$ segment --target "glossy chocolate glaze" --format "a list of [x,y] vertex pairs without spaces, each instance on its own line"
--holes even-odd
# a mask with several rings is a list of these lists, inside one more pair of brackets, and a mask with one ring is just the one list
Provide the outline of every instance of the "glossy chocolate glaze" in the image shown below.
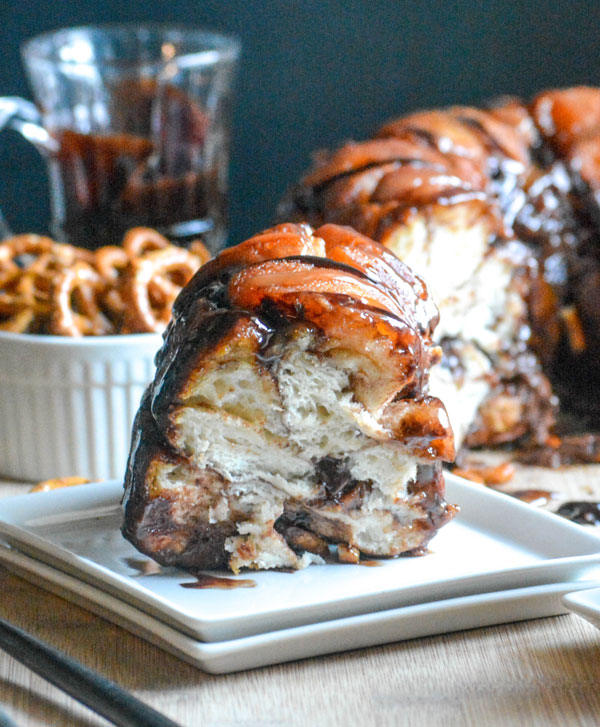
[[[315,467],[315,473],[317,481],[323,493],[323,499],[338,503],[343,500],[346,496],[355,490],[359,484],[350,474],[345,465],[343,460],[341,459],[328,456],[318,461]],[[363,487],[368,486],[368,483],[361,483]]]
[[225,577],[216,576],[209,574],[199,573],[195,575],[197,581],[189,582],[184,582],[180,584],[182,588],[191,589],[211,589],[230,590],[240,588],[252,588],[257,586],[256,582],[252,579],[236,579]]
[[596,526],[600,525],[600,503],[596,502],[582,501],[573,501],[565,503],[558,508],[557,514],[573,522],[584,525],[592,525]]

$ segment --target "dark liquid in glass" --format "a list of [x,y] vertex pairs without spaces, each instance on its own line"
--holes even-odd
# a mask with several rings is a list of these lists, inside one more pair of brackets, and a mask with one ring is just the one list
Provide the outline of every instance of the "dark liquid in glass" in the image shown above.
[[127,132],[108,134],[84,134],[67,129],[53,133],[59,147],[52,160],[52,182],[62,193],[54,197],[61,200],[54,211],[58,236],[73,244],[92,249],[109,244],[119,244],[128,229],[139,225],[157,228],[172,240],[183,242],[200,237],[222,216],[225,202],[220,182],[217,161],[207,165],[205,154],[207,124],[203,113],[175,88],[163,101],[159,123],[160,133],[152,137],[150,133],[152,86],[139,82],[119,91],[123,99],[118,112],[112,109],[119,127],[128,128]]

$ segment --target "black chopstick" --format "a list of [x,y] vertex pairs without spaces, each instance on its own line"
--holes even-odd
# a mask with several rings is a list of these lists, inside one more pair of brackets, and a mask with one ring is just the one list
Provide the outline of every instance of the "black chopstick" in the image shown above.
[[0,618],[0,648],[43,678],[119,727],[180,727],[179,725],[148,706],[112,682],[72,659],[56,649],[35,638]]
[[0,727],[17,727],[15,723],[6,713],[1,707],[0,709]]

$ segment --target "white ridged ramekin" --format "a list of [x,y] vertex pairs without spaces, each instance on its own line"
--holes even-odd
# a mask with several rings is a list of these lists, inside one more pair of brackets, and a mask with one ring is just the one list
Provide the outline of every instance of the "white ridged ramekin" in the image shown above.
[[95,480],[123,478],[129,449],[132,423],[144,390],[154,376],[154,357],[163,340],[159,334],[143,334],[78,338],[0,332],[0,476],[13,479],[35,481],[64,476],[80,476]]

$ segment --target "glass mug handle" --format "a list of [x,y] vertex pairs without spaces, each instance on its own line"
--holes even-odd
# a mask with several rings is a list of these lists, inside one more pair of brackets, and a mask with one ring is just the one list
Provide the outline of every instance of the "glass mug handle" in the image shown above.
[[[0,132],[6,129],[12,129],[18,132],[28,141],[34,145],[43,156],[57,150],[57,144],[43,126],[40,113],[33,102],[17,97],[0,97]],[[13,235],[0,209],[0,240]]]

